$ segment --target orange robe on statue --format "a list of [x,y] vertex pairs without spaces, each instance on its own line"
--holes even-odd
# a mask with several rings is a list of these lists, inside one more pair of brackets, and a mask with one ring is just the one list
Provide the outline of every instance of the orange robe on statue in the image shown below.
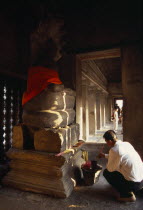
[[22,105],[23,105],[29,101],[31,99],[37,95],[43,90],[50,84],[52,83],[57,84],[62,84],[61,80],[59,79],[58,72],[52,69],[50,69],[46,67],[39,66],[35,66],[30,68],[28,73],[27,90],[28,91],[24,92],[22,100]]

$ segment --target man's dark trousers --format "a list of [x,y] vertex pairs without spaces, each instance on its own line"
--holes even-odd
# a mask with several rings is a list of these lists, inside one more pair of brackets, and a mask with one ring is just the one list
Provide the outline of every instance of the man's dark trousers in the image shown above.
[[132,192],[136,192],[142,188],[143,186],[143,181],[141,182],[135,182],[126,180],[121,173],[116,171],[112,172],[109,172],[106,168],[103,173],[104,178],[105,177],[109,184],[110,184],[120,193],[120,197],[131,197],[132,195],[131,191]]

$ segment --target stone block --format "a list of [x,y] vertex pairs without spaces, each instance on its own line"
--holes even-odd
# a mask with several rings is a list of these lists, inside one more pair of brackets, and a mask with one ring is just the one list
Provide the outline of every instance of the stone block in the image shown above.
[[60,153],[61,152],[69,148],[70,148],[78,141],[79,137],[79,125],[77,124],[73,124],[75,125],[68,126],[64,128],[54,129],[42,129],[40,130],[35,132],[34,137],[34,144],[35,150],[39,151],[54,152]]
[[79,124],[75,124],[68,126],[64,128],[43,128],[43,129],[27,126],[23,124],[19,124],[19,125],[13,127],[13,129],[12,148],[21,149],[35,149],[39,151],[56,152],[61,152],[72,147],[72,146],[76,144],[79,139]]
[[23,107],[23,110],[27,112],[31,112],[29,111],[35,112],[43,110],[51,110],[55,111],[59,110],[72,109],[74,108],[75,100],[75,93],[73,90],[66,88],[61,91],[57,91],[50,88],[47,88],[44,90],[39,94],[26,103]]
[[33,139],[28,129],[24,124],[19,124],[21,125],[14,126],[13,129],[12,142],[12,146],[13,148],[22,149],[33,149],[34,147]]
[[27,125],[27,126],[31,126],[41,128],[50,128],[65,127],[73,123],[75,118],[75,111],[72,109],[68,109],[66,110],[59,110],[55,111],[51,110],[43,110],[36,112],[27,112],[23,111],[23,123]]

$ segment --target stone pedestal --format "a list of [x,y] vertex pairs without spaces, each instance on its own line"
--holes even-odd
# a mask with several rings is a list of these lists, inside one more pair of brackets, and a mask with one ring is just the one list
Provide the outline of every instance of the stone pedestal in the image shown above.
[[[75,171],[79,170],[80,172],[81,164],[84,162],[81,151],[73,147],[79,141],[79,125],[74,122],[75,113],[74,109],[75,97],[75,93],[70,89],[65,89],[62,85],[56,85],[48,89],[46,89],[34,98],[25,104],[23,108],[23,124],[14,127],[13,132],[13,137],[12,148],[8,151],[7,156],[11,159],[10,166],[11,169],[8,174],[4,177],[3,182],[6,185],[18,188],[23,190],[41,193],[63,198],[68,197],[71,193],[74,187],[76,181],[78,181],[75,175]],[[59,113],[53,118],[53,112]]]
[[83,159],[81,159],[81,151],[78,151],[74,156],[72,153],[66,154],[62,156],[56,157],[54,153],[40,152],[36,151],[22,150],[12,148],[8,151],[7,155],[11,160],[10,165],[11,171],[5,176],[3,180],[3,184],[6,185],[21,189],[21,190],[28,191],[51,195],[55,197],[65,198],[69,196],[73,190],[75,183],[72,181],[75,179],[73,167],[79,167],[83,163]]

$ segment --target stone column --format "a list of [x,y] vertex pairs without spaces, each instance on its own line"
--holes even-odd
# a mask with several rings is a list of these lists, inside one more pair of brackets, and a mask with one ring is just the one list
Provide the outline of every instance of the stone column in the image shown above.
[[82,73],[81,62],[79,58],[77,56],[76,63],[76,123],[80,124],[79,125],[80,134],[79,139],[82,139],[83,137],[83,115],[82,100]]
[[143,132],[142,134],[143,126],[143,48],[141,44],[139,45],[135,44],[137,45],[133,45],[122,47],[121,53],[122,73],[123,92],[124,98],[123,116],[124,132],[124,140],[131,142],[135,148],[142,156],[143,158]]
[[101,128],[104,127],[104,94],[102,91],[100,94],[101,110]]
[[102,99],[103,107],[103,111],[102,116],[103,114],[103,119],[102,126],[105,127],[106,123],[106,97],[105,93],[102,93]]
[[109,116],[109,122],[111,122],[112,110],[113,109],[112,104],[112,98],[111,94],[108,98],[108,102]]
[[96,135],[97,127],[97,113],[96,100],[96,94],[95,97],[94,109],[95,123],[95,133]]
[[102,126],[101,110],[101,91],[100,90],[96,90],[96,109],[97,123],[97,130],[100,130]]
[[108,124],[111,122],[111,114],[112,116],[111,111],[111,107],[112,99],[110,95],[106,94],[105,97],[106,109],[105,107],[106,111],[106,116],[105,123]]
[[82,81],[82,94],[83,92],[82,97],[82,103],[83,107],[82,105],[83,111],[83,119],[82,117],[83,125],[83,138],[84,140],[88,140],[89,134],[89,117],[88,102],[89,98],[88,97],[88,81],[85,79],[86,80]]
[[95,89],[94,87],[90,87],[89,92],[88,100],[89,102],[88,107],[89,105],[89,135],[90,135],[94,136],[96,132],[96,126],[97,128],[96,121],[96,110],[95,95]]

